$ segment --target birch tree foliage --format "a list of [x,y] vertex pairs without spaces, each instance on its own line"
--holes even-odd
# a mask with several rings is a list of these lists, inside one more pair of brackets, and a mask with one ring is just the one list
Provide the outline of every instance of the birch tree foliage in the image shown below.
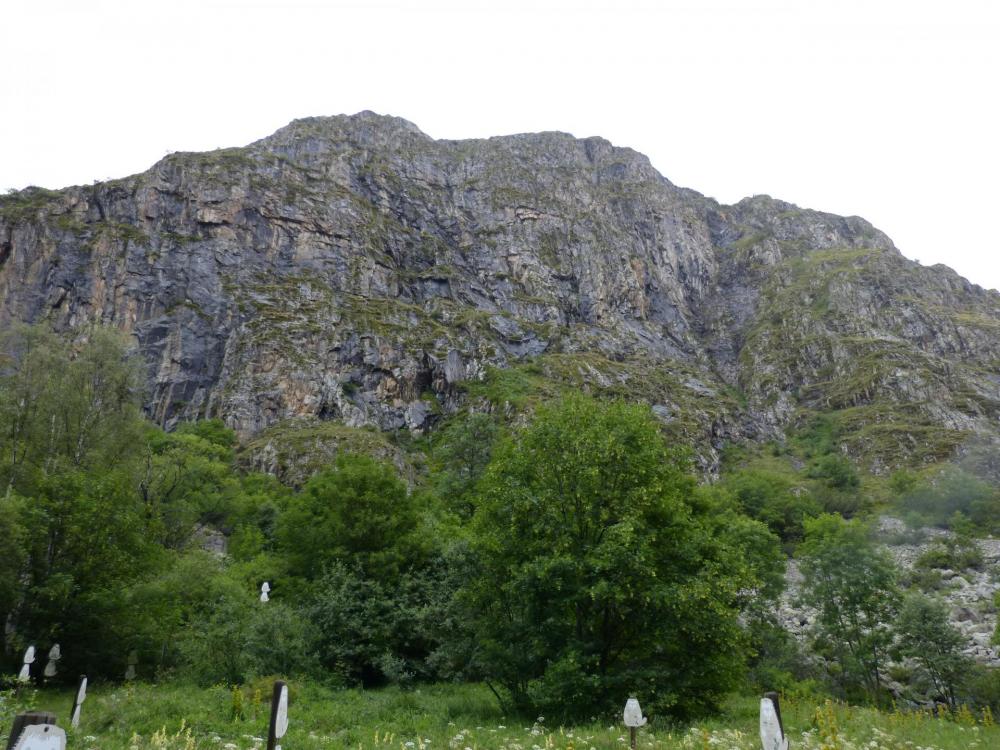
[[877,701],[882,694],[889,649],[893,641],[891,626],[899,606],[900,598],[895,564],[887,551],[878,547],[871,541],[868,528],[858,520],[846,521],[838,515],[826,514],[805,522],[805,539],[798,551],[803,577],[801,601],[818,610],[814,633],[819,651],[827,656],[833,676],[846,693],[861,691]]

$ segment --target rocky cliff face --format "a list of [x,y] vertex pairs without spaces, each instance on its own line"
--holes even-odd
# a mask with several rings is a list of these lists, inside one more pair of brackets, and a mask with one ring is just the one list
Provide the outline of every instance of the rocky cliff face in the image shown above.
[[403,120],[364,114],[300,120],[245,148],[168,156],[143,175],[55,192],[32,189],[0,198],[0,323],[48,321],[55,329],[81,331],[98,322],[133,334],[148,365],[148,413],[160,422],[217,415],[246,436],[295,417],[418,431],[467,404],[508,409],[514,396],[570,385],[647,400],[677,437],[695,444],[707,469],[726,440],[773,440],[819,411],[836,415],[847,446],[879,470],[899,462],[940,459],[968,440],[996,437],[1000,407],[1000,295],[977,288],[944,267],[924,268],[901,257],[888,238],[862,219],[831,216],[759,196],[728,207],[668,182],[638,153],[595,139],[548,133],[465,141],[434,141]]

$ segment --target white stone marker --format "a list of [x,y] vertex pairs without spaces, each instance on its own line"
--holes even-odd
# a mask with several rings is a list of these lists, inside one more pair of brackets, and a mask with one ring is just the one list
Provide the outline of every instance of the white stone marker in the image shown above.
[[32,645],[27,648],[23,658],[23,664],[18,676],[18,681],[24,683],[28,682],[30,678],[30,666],[35,660],[35,647]]
[[66,735],[63,729],[53,724],[38,724],[25,727],[12,750],[66,750]]
[[265,581],[261,587],[260,602],[268,602],[270,589],[269,583]]
[[57,666],[56,662],[61,658],[61,653],[59,644],[55,644],[50,650],[47,663],[43,673],[43,677],[50,678],[55,677],[57,673]]
[[288,688],[286,683],[282,681],[276,681],[272,697],[271,716],[267,744],[267,750],[281,750],[280,740],[287,731],[288,723]]
[[71,713],[71,727],[75,729],[79,727],[82,704],[86,700],[88,680],[86,676],[82,676],[80,680]]
[[768,693],[761,699],[760,708],[760,733],[763,750],[788,750],[788,741],[784,734],[778,703],[777,693]]
[[630,731],[630,740],[631,748],[634,750],[636,746],[636,729],[647,724],[647,718],[642,716],[641,708],[636,698],[629,698],[624,709],[623,716],[624,722]]

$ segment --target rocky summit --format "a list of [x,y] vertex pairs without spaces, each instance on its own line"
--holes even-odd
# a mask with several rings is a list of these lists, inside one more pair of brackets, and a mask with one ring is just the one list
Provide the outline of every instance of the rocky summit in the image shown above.
[[302,119],[247,147],[169,155],[142,175],[56,191],[32,188],[0,198],[0,325],[38,321],[83,336],[94,323],[115,327],[133,336],[148,369],[147,413],[166,427],[180,420],[216,415],[271,455],[278,450],[267,435],[314,436],[320,426],[334,443],[353,426],[378,445],[381,431],[424,431],[466,407],[517,411],[565,386],[647,401],[675,439],[694,446],[704,471],[712,473],[727,442],[782,440],[819,413],[836,421],[844,449],[874,472],[939,460],[1000,433],[1000,294],[973,285],[944,266],[924,267],[903,257],[884,234],[863,219],[825,214],[759,195],[727,206],[664,179],[641,154],[599,138],[580,139],[557,132],[458,141],[434,140],[404,120],[364,112],[353,116]]

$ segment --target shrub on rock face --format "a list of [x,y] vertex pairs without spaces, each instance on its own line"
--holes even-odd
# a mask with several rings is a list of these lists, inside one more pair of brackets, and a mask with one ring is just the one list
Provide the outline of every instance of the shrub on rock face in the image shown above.
[[760,534],[728,534],[735,511],[696,490],[695,482],[665,443],[647,407],[599,403],[585,397],[571,397],[539,410],[533,424],[498,448],[482,480],[473,523],[476,573],[459,594],[471,633],[473,670],[515,709],[569,720],[619,711],[629,694],[643,694],[645,708],[657,715],[691,716],[711,711],[742,674],[745,637],[738,620],[741,598],[758,584],[761,571],[738,541],[768,539],[775,549],[778,542],[762,525],[740,516]]
[[956,535],[945,538],[924,551],[916,561],[915,566],[921,570],[946,569],[961,571],[980,568],[984,560],[982,551],[974,540],[966,536]]

